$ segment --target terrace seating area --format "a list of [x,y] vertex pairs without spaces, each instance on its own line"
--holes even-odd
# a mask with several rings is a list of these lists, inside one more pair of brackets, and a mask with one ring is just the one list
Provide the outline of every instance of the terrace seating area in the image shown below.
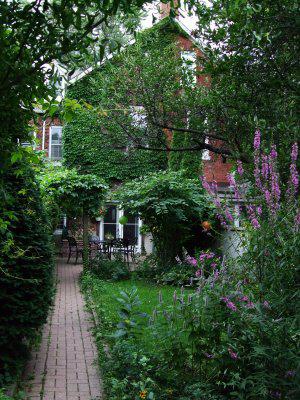
[[[94,235],[89,238],[89,254],[90,258],[94,258],[98,253],[110,260],[117,257],[117,255],[121,256],[126,263],[134,262],[136,253],[137,238],[128,239],[122,238],[113,239],[105,240],[101,240],[98,236]],[[62,239],[61,248],[60,252],[62,256],[67,255],[67,263],[70,263],[73,259],[76,265],[79,259],[82,259],[83,251],[83,240],[78,240],[73,237],[69,236],[65,239]]]

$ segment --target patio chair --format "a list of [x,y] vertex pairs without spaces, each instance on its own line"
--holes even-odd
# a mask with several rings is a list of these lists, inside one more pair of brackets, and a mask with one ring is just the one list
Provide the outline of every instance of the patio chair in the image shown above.
[[135,251],[136,239],[132,240],[126,239],[116,239],[113,241],[112,248],[112,253],[115,254],[122,254],[125,262],[126,260],[129,266],[129,260],[131,256],[132,261],[134,261]]
[[69,237],[67,238],[69,246],[69,251],[67,263],[69,263],[72,253],[74,253],[76,258],[75,259],[75,264],[77,264],[78,257],[81,256],[82,259],[83,255],[83,244],[81,241],[80,243],[76,241],[77,240],[73,237]]

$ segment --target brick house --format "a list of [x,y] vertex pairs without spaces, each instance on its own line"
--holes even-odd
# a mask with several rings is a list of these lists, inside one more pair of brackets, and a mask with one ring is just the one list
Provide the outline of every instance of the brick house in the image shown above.
[[[109,234],[115,237],[131,237],[133,236],[137,238],[137,249],[140,250],[142,245],[142,240],[147,252],[151,252],[152,245],[149,237],[144,237],[139,233],[142,222],[138,216],[128,216],[128,222],[125,226],[119,223],[119,218],[126,214],[126,210],[119,210],[116,204],[107,204],[107,212],[105,216],[93,222],[93,229],[95,233],[102,241]],[[37,141],[36,150],[43,150],[49,161],[57,163],[61,162],[63,154],[62,143],[62,122],[57,118],[49,118],[43,119],[42,114],[38,121],[38,128],[36,134]],[[226,177],[231,167],[222,156],[213,154],[208,151],[203,151],[202,156],[203,172],[208,182],[216,181],[218,185],[225,188],[228,186]],[[196,66],[196,60],[204,56],[199,45],[187,29],[177,20],[172,22],[178,26],[177,42],[182,58],[188,60],[192,68],[196,68],[200,71],[202,67]],[[196,78],[199,85],[209,86],[210,82],[209,77],[199,73]],[[91,70],[77,73],[73,81],[77,81],[86,76]],[[168,5],[164,5],[161,16],[168,15]],[[172,134],[167,132],[169,139],[172,140]],[[66,224],[64,219],[62,225]]]

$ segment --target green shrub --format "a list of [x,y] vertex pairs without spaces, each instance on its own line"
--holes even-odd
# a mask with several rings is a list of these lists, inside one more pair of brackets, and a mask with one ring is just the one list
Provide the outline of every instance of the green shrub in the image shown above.
[[90,270],[99,278],[105,280],[110,280],[115,281],[129,279],[130,273],[128,265],[123,259],[121,255],[116,255],[114,259],[110,260],[101,254],[98,254],[96,257],[90,260]]
[[195,224],[199,226],[204,219],[208,219],[213,216],[213,208],[211,204],[198,181],[186,178],[183,172],[168,172],[163,171],[150,174],[144,177],[125,184],[116,194],[116,198],[120,200],[123,207],[132,213],[138,213],[149,228],[152,235],[159,268],[166,269],[174,264],[176,256],[180,256],[183,251],[183,247],[186,242],[192,235],[192,229]]
[[16,163],[5,174],[6,187],[1,206],[12,214],[14,218],[5,234],[10,239],[0,243],[1,264],[0,281],[0,383],[8,379],[21,365],[28,352],[30,341],[35,338],[37,329],[41,327],[46,320],[53,293],[53,248],[48,229],[48,223],[41,200],[39,188],[33,176],[32,170],[24,163]]

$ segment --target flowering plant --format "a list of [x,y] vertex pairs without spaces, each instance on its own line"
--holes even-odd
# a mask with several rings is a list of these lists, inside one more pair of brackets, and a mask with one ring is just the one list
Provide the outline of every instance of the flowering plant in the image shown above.
[[208,250],[207,251],[203,251],[194,257],[188,256],[186,257],[186,261],[197,269],[195,273],[195,274],[197,278],[206,277],[210,275],[214,275],[216,277],[218,276],[220,267],[221,265],[221,257],[216,255],[216,254]]

